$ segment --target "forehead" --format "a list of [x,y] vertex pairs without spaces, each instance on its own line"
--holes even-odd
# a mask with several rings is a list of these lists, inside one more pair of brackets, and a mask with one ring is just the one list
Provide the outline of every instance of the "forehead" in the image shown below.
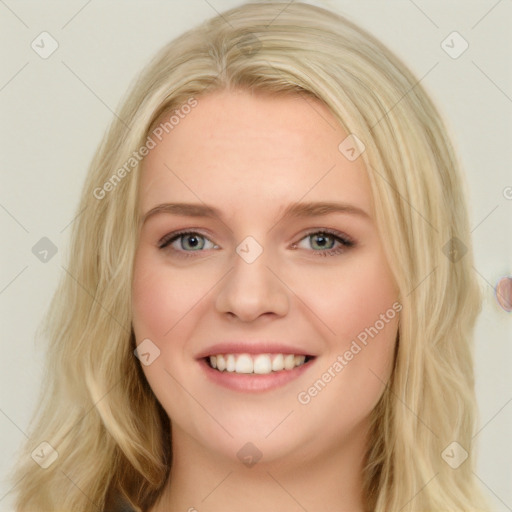
[[350,162],[338,148],[347,135],[328,108],[318,100],[306,96],[290,95],[252,94],[246,90],[214,92],[197,98],[197,105],[165,134],[144,159],[141,179],[140,196],[141,207],[144,211],[158,203],[179,200],[203,201],[209,204],[223,205],[248,210],[300,200],[348,200],[367,211],[371,211],[371,197],[368,179],[362,157]]

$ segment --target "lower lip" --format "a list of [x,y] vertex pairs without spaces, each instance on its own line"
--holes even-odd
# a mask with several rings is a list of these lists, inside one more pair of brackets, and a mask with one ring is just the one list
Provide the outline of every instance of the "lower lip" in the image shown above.
[[272,390],[285,385],[303,374],[310,367],[314,360],[313,359],[291,370],[284,370],[267,374],[244,374],[233,372],[219,371],[210,367],[204,358],[199,361],[199,362],[207,376],[210,380],[217,384],[232,390],[243,392],[262,392]]

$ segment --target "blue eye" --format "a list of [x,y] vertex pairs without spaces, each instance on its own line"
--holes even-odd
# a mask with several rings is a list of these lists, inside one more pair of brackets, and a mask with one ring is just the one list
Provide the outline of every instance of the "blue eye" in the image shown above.
[[332,256],[340,254],[344,252],[349,248],[354,246],[355,242],[351,239],[337,232],[329,230],[318,231],[312,232],[305,236],[298,244],[294,244],[294,248],[308,249],[310,248],[300,244],[304,241],[309,244],[315,254],[321,256]]
[[[313,254],[321,256],[333,256],[344,253],[349,248],[355,246],[355,242],[347,236],[335,231],[324,229],[311,232],[304,237],[297,243],[292,244],[292,249],[303,249],[310,250]],[[158,245],[159,249],[164,249],[170,247],[177,256],[184,257],[195,256],[191,253],[212,249],[218,249],[219,247],[206,237],[198,232],[190,231],[172,232],[161,239]]]
[[159,248],[163,249],[169,246],[173,247],[174,250],[178,252],[197,252],[206,249],[210,249],[218,247],[206,237],[196,232],[183,232],[179,233],[173,233],[163,238],[159,244]]

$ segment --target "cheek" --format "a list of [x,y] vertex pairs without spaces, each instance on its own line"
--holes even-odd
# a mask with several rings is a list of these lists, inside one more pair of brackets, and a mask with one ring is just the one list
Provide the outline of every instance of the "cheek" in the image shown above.
[[174,314],[168,309],[177,303],[173,298],[172,287],[167,286],[165,282],[159,278],[157,272],[150,270],[146,264],[144,272],[140,268],[144,263],[140,260],[138,269],[136,265],[134,276],[133,287],[132,291],[133,295],[133,324],[135,333],[137,340],[148,337],[156,341],[165,335],[165,333],[171,326],[170,322]]
[[345,355],[347,377],[362,386],[362,390],[366,389],[368,397],[372,401],[372,395],[379,395],[384,385],[382,381],[387,382],[392,366],[398,326],[398,310],[402,308],[398,301],[398,290],[383,256],[379,251],[375,251],[363,262],[352,270],[347,280],[345,293],[340,299],[337,325],[338,353]]
[[[322,331],[331,342],[331,348],[341,350],[359,335],[364,339],[364,333],[377,323],[377,328],[384,335],[396,328],[393,321],[398,315],[392,306],[397,301],[398,291],[384,257],[377,249],[356,254],[337,268],[331,267],[304,273],[296,281],[296,293],[316,316],[316,324],[323,323]],[[384,325],[382,324],[381,315],[385,316]]]
[[[136,252],[132,288],[132,323],[137,345],[147,338],[158,347],[159,355],[148,365],[142,365],[142,369],[152,390],[170,417],[180,416],[180,411],[188,411],[190,402],[182,391],[174,378],[179,382],[183,381],[189,370],[186,364],[182,364],[187,340],[194,325],[194,315],[202,289],[199,276],[181,271],[168,265],[150,249],[143,248]],[[174,363],[180,360],[180,364]]]
[[366,336],[374,336],[387,337],[396,327],[396,321],[397,313],[393,307],[397,308],[398,291],[394,283],[391,273],[385,264],[377,258],[373,257],[366,265],[362,265],[352,271],[346,289],[346,293],[343,298],[343,318],[346,322],[346,329],[342,326],[344,335],[351,339],[357,338],[364,342]]
[[132,305],[133,325],[137,340],[141,337],[154,338],[156,343],[163,343],[165,337],[175,325],[197,302],[201,287],[197,277],[192,273],[185,274],[162,263],[161,259],[150,254],[142,249],[136,256],[135,261],[132,291],[133,300]]
[[326,421],[325,415],[327,410],[334,430],[343,425],[348,428],[367,416],[378,401],[389,379],[393,365],[399,314],[398,292],[387,264],[379,251],[369,252],[340,267],[338,272],[316,277],[315,286],[311,288],[312,280],[308,280],[309,284],[311,306],[329,329],[327,353],[322,357],[322,363],[299,399],[305,410],[316,417]]

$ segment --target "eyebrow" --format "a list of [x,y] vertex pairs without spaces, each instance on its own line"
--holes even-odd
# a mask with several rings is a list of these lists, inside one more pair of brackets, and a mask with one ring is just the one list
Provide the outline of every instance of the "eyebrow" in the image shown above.
[[[295,202],[287,206],[281,216],[280,220],[295,218],[303,218],[327,215],[334,213],[338,213],[354,215],[370,220],[370,216],[365,210],[350,204],[339,202]],[[194,217],[211,218],[217,218],[222,219],[222,215],[221,211],[214,207],[205,204],[197,203],[163,203],[152,208],[142,216],[141,223],[144,224],[149,218],[162,213]]]

